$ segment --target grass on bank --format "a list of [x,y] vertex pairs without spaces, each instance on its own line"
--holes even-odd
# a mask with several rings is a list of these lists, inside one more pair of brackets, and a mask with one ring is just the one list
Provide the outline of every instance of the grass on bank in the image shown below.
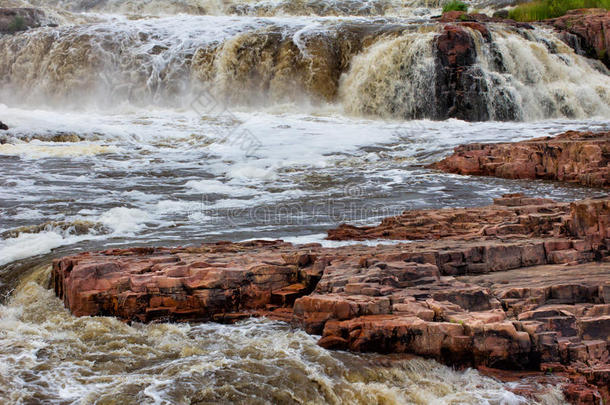
[[457,0],[453,0],[443,6],[443,13],[453,11],[462,11],[466,12],[468,8],[467,4]]
[[610,10],[610,0],[539,0],[533,2],[520,5],[509,12],[509,18],[519,21],[527,22],[559,17],[564,15],[570,10],[584,8],[602,8]]

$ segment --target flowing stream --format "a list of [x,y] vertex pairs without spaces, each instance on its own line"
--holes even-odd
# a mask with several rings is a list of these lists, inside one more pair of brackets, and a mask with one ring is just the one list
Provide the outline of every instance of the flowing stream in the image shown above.
[[[372,403],[521,404],[529,401],[510,392],[507,386],[471,370],[457,371],[428,360],[394,356],[360,355],[329,351],[316,346],[316,338],[277,322],[253,320],[233,325],[126,325],[112,318],[74,318],[48,288],[50,259],[63,255],[118,246],[186,245],[212,241],[267,238],[334,245],[324,239],[326,230],[341,223],[370,224],[407,209],[486,205],[503,193],[520,192],[567,201],[602,194],[598,191],[567,184],[454,176],[424,168],[466,142],[516,141],[568,130],[610,130],[610,75],[605,66],[577,55],[550,30],[490,26],[491,42],[474,30],[469,31],[478,51],[474,72],[480,90],[473,101],[481,113],[474,122],[443,118],[433,83],[440,81],[434,43],[441,31],[429,18],[439,13],[439,1],[357,0],[168,0],[0,0],[0,6],[41,6],[52,25],[0,38],[0,119],[11,128],[0,135],[0,403],[158,403]],[[563,403],[558,387],[549,387],[539,403]]]

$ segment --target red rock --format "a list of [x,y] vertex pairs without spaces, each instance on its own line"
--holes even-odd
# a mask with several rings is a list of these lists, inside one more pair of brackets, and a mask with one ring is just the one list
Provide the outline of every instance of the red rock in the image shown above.
[[[355,245],[328,249],[316,244],[297,246],[279,241],[205,244],[199,247],[115,249],[97,253],[83,253],[53,261],[54,290],[75,315],[114,315],[126,321],[204,321],[233,322],[253,315],[288,321],[310,333],[321,335],[320,346],[337,349],[415,354],[433,358],[451,365],[538,370],[542,363],[555,363],[572,372],[564,382],[567,396],[580,403],[607,396],[610,320],[610,262],[588,263],[608,256],[608,200],[583,200],[568,205],[511,194],[500,199],[491,207],[454,210],[422,210],[386,220],[379,227],[349,228],[354,235],[369,237],[422,233],[434,240],[374,246]],[[551,264],[568,260],[573,266]]]
[[562,37],[564,41],[574,48],[576,52],[601,60],[606,66],[610,68],[610,11],[602,9],[582,9],[578,10],[572,10],[561,17],[544,21],[544,23],[549,24],[562,33]]
[[572,370],[567,369],[556,363],[547,363],[542,367],[543,372],[529,371],[508,371],[479,366],[478,369],[482,374],[492,377],[504,382],[511,382],[519,384],[508,384],[509,389],[516,394],[537,401],[535,402],[544,403],[545,399],[544,395],[549,393],[542,387],[548,387],[561,386],[565,398],[569,403],[581,405],[597,405],[602,402],[602,398],[597,387],[584,381],[581,376],[574,374]]
[[526,198],[522,195],[510,195],[504,198],[496,199],[493,205],[488,207],[429,210],[409,210],[398,216],[386,218],[378,226],[359,227],[343,224],[339,228],[328,231],[328,239],[333,240],[397,239],[419,240],[424,239],[480,239],[486,236],[496,236],[519,235],[530,237],[535,236],[552,236],[555,224],[562,223],[569,212],[569,204],[556,203],[551,200]]
[[548,137],[513,143],[481,144],[472,144],[459,146],[454,150],[454,154],[430,166],[446,172],[467,175],[482,175],[516,179],[545,179],[579,183],[587,186],[602,187],[610,187],[610,132],[597,133],[568,131],[555,137]]

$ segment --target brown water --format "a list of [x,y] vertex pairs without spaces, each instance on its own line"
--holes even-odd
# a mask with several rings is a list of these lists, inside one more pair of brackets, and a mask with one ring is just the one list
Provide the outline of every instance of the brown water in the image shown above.
[[[296,242],[323,241],[325,230],[342,222],[372,223],[406,209],[483,205],[507,191],[566,200],[598,195],[601,191],[553,183],[465,177],[436,173],[423,167],[465,142],[513,141],[565,131],[609,129],[610,80],[606,69],[575,54],[550,32],[492,29],[493,45],[479,43],[479,69],[490,90],[482,96],[492,119],[512,118],[506,122],[429,121],[429,83],[435,80],[431,42],[439,32],[426,19],[438,11],[438,2],[272,1],[62,1],[30,1],[43,7],[58,25],[0,38],[0,119],[12,128],[0,137],[0,343],[0,403],[160,403],[364,403],[515,404],[528,402],[508,391],[509,386],[479,375],[475,370],[457,371],[425,359],[332,352],[316,346],[317,338],[280,323],[254,319],[234,325],[126,325],[112,318],[74,318],[47,288],[50,259],[76,252],[128,245],[186,245],[208,241],[280,238]],[[551,386],[538,403],[563,403],[558,388]],[[11,0],[0,5],[29,5],[25,0]],[[498,53],[503,56],[503,69],[494,64]],[[243,133],[254,141],[244,146]]]

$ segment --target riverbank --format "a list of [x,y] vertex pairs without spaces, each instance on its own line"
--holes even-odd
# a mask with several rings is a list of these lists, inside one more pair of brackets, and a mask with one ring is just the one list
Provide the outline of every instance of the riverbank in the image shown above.
[[[343,226],[328,233],[331,240],[393,239],[418,241],[376,246],[353,245],[327,249],[318,244],[295,245],[279,241],[205,244],[199,247],[113,249],[96,253],[85,253],[56,260],[53,265],[53,289],[76,316],[108,315],[135,322],[167,321],[178,322],[208,321],[231,322],[254,316],[283,320],[321,337],[320,346],[359,352],[408,353],[431,358],[457,367],[483,367],[487,369],[530,370],[556,374],[563,379],[564,394],[573,403],[595,403],[608,398],[608,355],[610,328],[610,301],[609,228],[610,199],[597,199],[563,203],[513,194],[497,199],[492,207],[414,211],[384,220],[378,227]],[[554,156],[551,147],[543,150]]]

